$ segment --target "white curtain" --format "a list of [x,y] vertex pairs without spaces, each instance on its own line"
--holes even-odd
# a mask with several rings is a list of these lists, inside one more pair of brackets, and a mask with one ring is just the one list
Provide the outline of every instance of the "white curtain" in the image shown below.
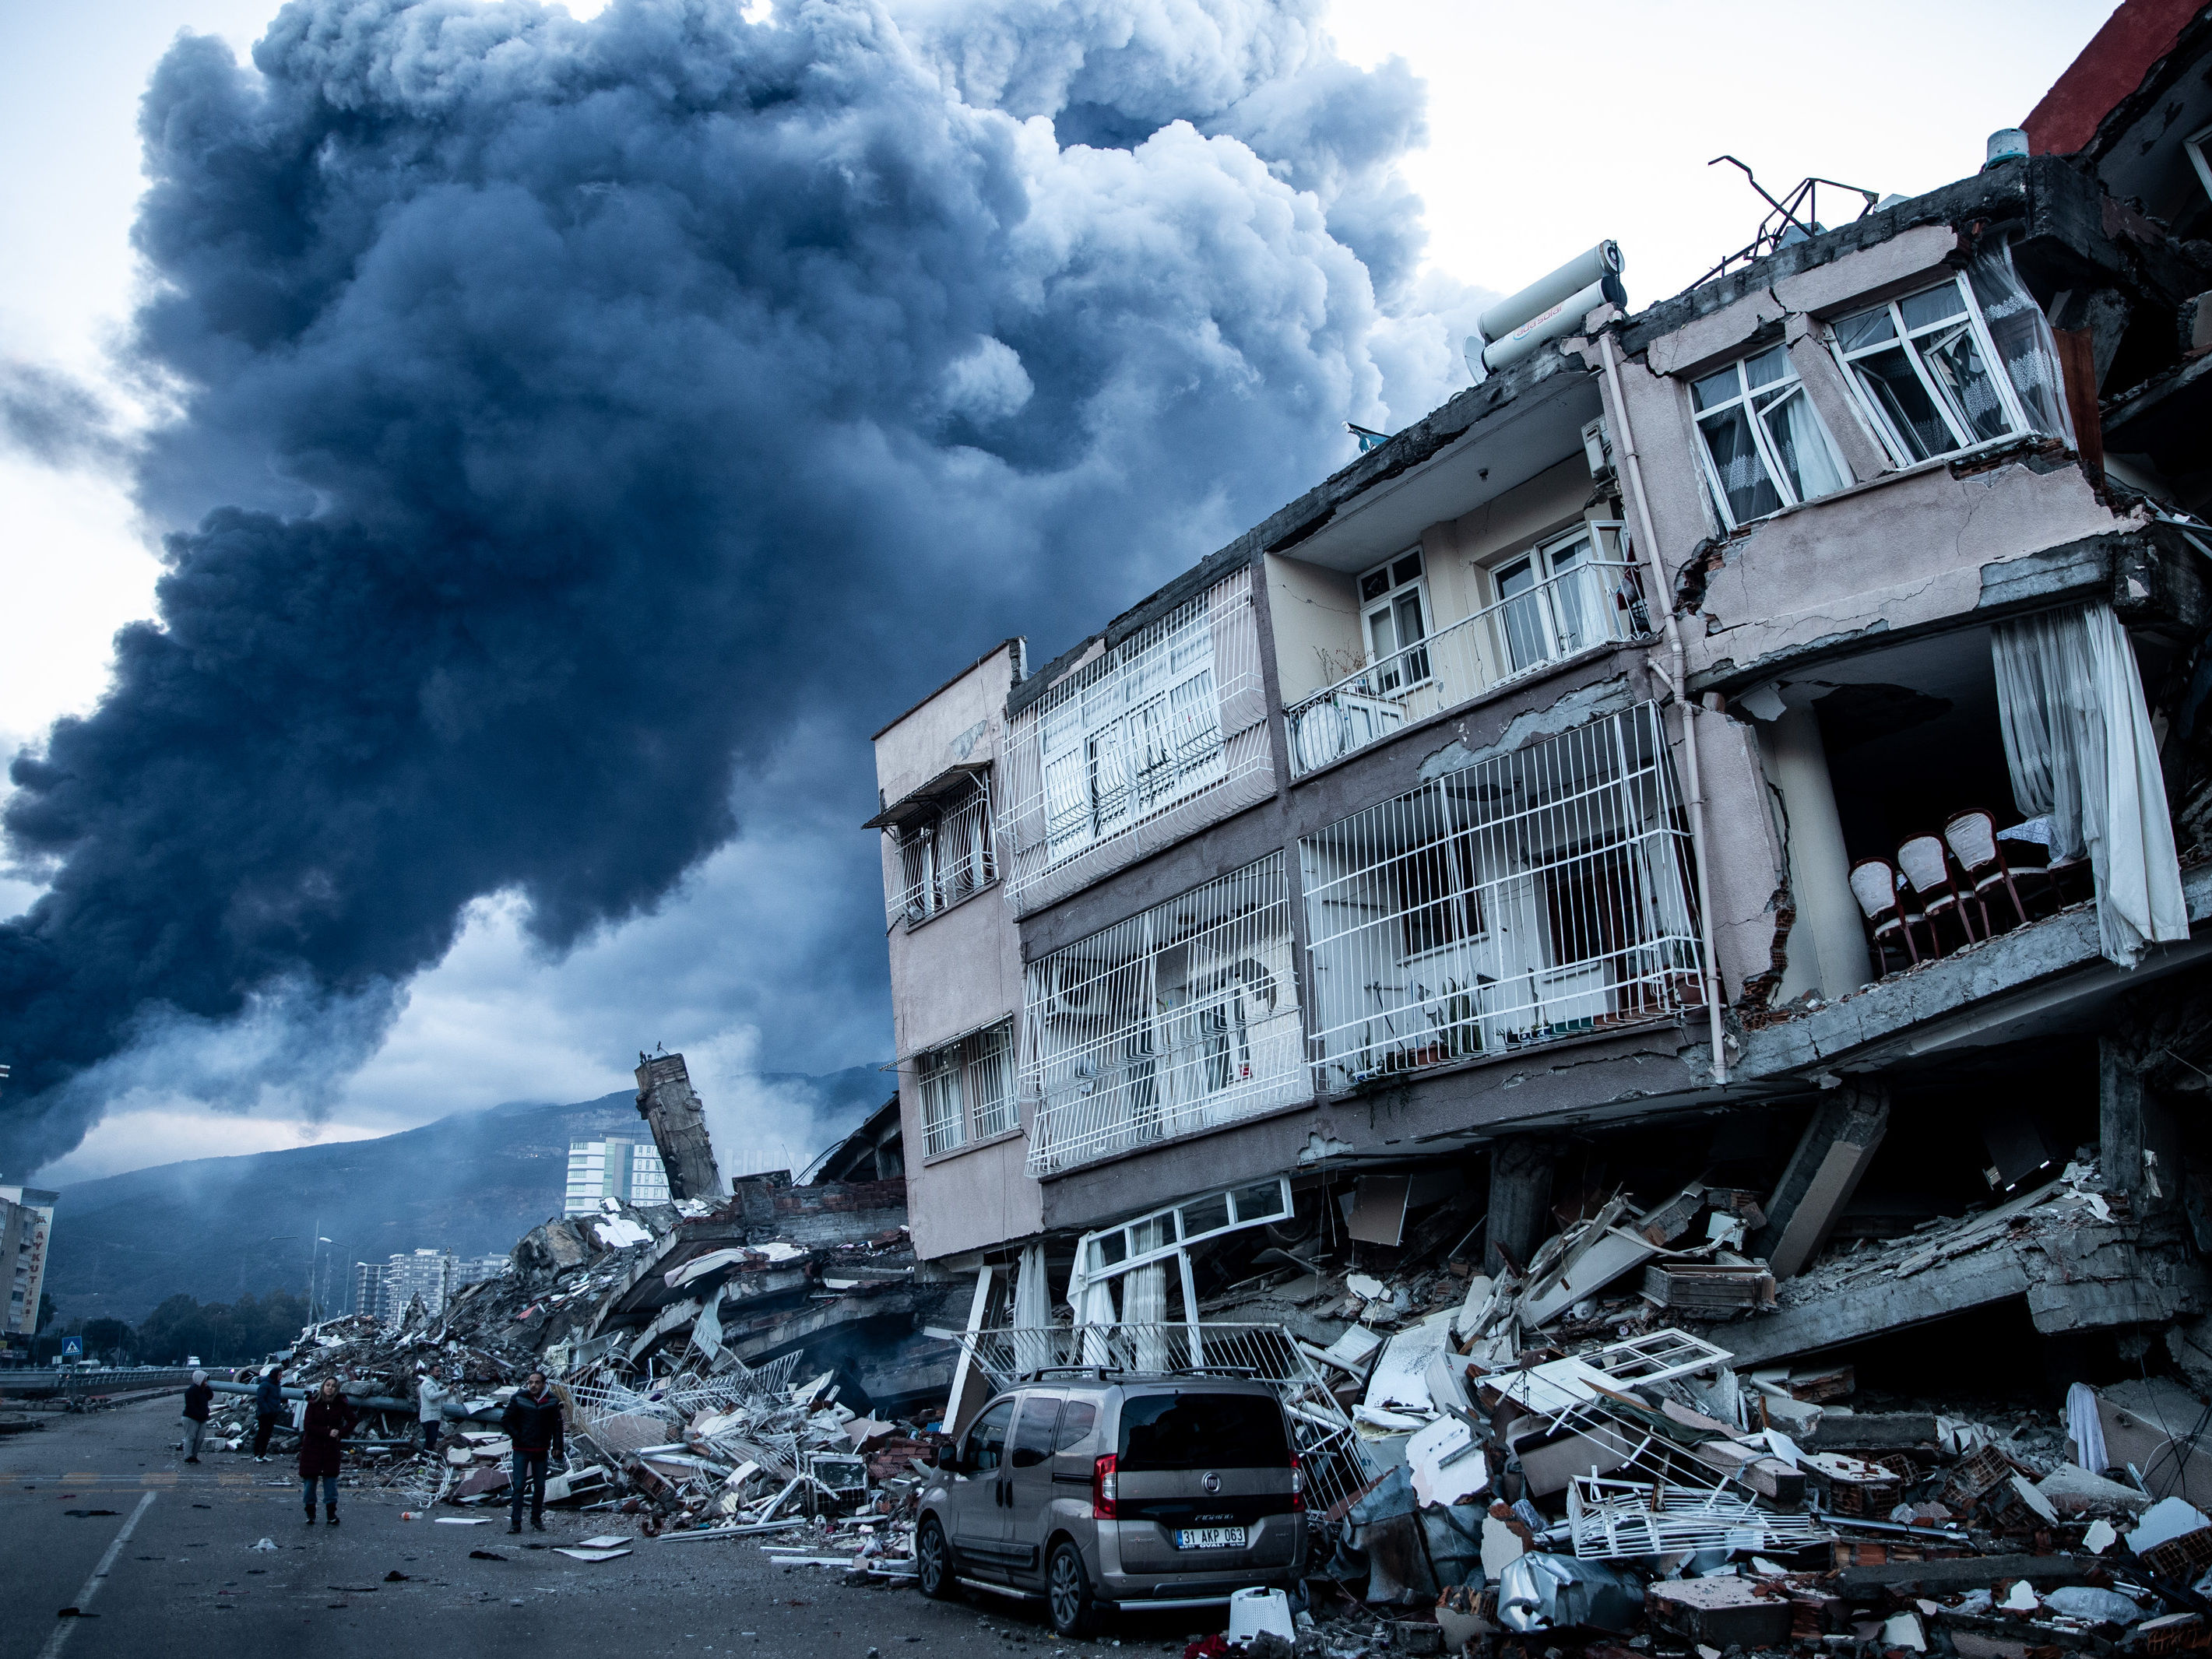
[[[1139,1328],[1134,1334],[1134,1364],[1139,1370],[1164,1370],[1168,1354],[1162,1328],[1166,1324],[1166,1279],[1168,1263],[1163,1261],[1132,1269],[1122,1276],[1123,1297],[1121,1323]],[[1139,1253],[1157,1248],[1166,1242],[1164,1221],[1155,1219],[1134,1228],[1133,1248]]]
[[2062,439],[2070,447],[2078,447],[2058,364],[2054,337],[2045,314],[2019,277],[2005,237],[1987,238],[1969,262],[1967,275],[2002,367],[2033,425],[2042,433]]
[[1115,1323],[1115,1312],[1110,1282],[1103,1279],[1091,1280],[1087,1273],[1088,1257],[1097,1246],[1087,1243],[1080,1247],[1070,1277],[1067,1297],[1076,1324],[1082,1334],[1079,1354],[1071,1356],[1073,1362],[1086,1365],[1103,1365],[1111,1363],[1108,1331]]
[[2108,605],[2100,604],[2000,624],[1991,632],[2003,738],[2017,805],[2023,814],[2050,818],[2053,860],[2087,854],[2094,878],[2103,954],[2131,969],[2151,942],[2186,939],[2188,921],[2159,758],[2131,643]]
[[1013,1298],[1014,1341],[1018,1370],[1024,1373],[1059,1363],[1049,1336],[1051,1297],[1047,1276],[1044,1246],[1041,1241],[1024,1246],[1019,1256]]
[[1843,489],[1850,481],[1840,467],[1808,395],[1802,388],[1792,392],[1779,408],[1766,416],[1769,429],[1800,499],[1808,501]]

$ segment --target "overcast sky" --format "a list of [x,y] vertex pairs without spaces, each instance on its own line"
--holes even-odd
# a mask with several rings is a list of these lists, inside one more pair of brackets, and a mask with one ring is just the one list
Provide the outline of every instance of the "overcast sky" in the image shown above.
[[[1331,15],[1343,55],[1365,67],[1401,56],[1427,84],[1430,143],[1403,168],[1425,204],[1429,267],[1441,276],[1502,293],[1518,288],[1602,236],[1620,240],[1632,305],[1674,293],[1751,235],[1763,208],[1736,171],[1706,163],[1733,152],[1778,192],[1810,172],[1883,192],[1917,193],[1975,170],[1990,131],[2017,123],[2110,11],[2100,0],[1952,0],[1947,4],[1683,3],[1626,0],[1564,7],[1356,0]],[[173,1159],[378,1133],[504,1099],[588,1097],[625,1085],[625,1055],[642,1041],[686,1046],[710,1097],[754,1068],[822,1071],[889,1057],[887,1010],[757,1023],[733,1015],[723,962],[750,951],[803,963],[811,947],[775,896],[821,878],[825,840],[865,833],[847,823],[798,821],[739,842],[709,860],[656,915],[611,931],[560,962],[532,953],[510,903],[483,901],[445,965],[421,979],[381,1048],[313,1121],[280,1091],[260,1110],[213,1115],[166,1087],[156,1054],[80,1150],[45,1173],[57,1182]],[[181,28],[219,35],[244,54],[274,9],[266,0],[0,0],[0,351],[109,383],[107,349],[132,301],[134,270],[128,237],[140,179],[134,111],[151,66]],[[0,451],[0,748],[34,740],[57,715],[89,709],[102,692],[115,628],[149,613],[156,565],[118,480],[88,472],[52,473]],[[870,765],[866,753],[823,755],[794,744],[793,775]],[[20,911],[37,890],[0,877],[0,916]],[[1067,641],[1033,639],[1033,654],[1048,658]],[[1848,217],[1855,202],[1838,195],[1828,216]]]

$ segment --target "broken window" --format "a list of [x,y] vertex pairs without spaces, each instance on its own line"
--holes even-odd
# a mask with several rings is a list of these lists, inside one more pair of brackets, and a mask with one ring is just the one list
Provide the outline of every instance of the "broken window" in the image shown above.
[[935,1155],[1012,1131],[1018,1123],[1018,1106],[1011,1086],[1012,1021],[1008,1020],[916,1056],[915,1064],[927,1155]]
[[1315,1022],[1314,1054],[1333,1091],[1380,1076],[1672,1012],[1700,998],[1686,828],[1656,706],[1646,705],[1449,774],[1301,842]]
[[1278,853],[1031,963],[1027,970],[1024,1088],[1039,1101],[1030,1152],[1030,1171],[1036,1176],[1231,1121],[1294,1100],[1303,1093],[1297,983],[1292,967],[1285,859]]
[[[1842,319],[1833,325],[1834,349],[1873,425],[1899,465],[1908,465],[2035,429],[2069,438],[2057,368],[2040,317],[2000,246],[1977,262],[1974,284],[1960,275],[1896,301]],[[1978,292],[2006,332],[2000,349],[1973,296]]]
[[1778,345],[1692,382],[1692,395],[1709,488],[1727,526],[1732,529],[1788,507],[1833,492],[1849,482],[1848,476],[1784,345]]
[[997,878],[988,776],[977,773],[964,775],[951,782],[945,793],[923,804],[890,831],[897,842],[902,887],[893,906],[892,921],[902,918],[911,925],[925,921],[990,885]]

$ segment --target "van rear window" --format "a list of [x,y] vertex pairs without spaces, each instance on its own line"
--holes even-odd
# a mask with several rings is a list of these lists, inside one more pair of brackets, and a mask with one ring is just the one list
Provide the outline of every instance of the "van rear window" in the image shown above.
[[1288,1468],[1290,1456],[1280,1407],[1272,1397],[1242,1394],[1188,1393],[1130,1395],[1121,1403],[1117,1464],[1121,1470],[1133,1472],[1180,1470],[1199,1468]]

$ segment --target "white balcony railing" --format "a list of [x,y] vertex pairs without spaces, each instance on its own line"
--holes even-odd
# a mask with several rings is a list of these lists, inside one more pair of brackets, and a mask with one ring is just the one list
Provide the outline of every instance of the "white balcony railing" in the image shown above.
[[1072,672],[1010,720],[1004,757],[1008,794],[998,832],[1010,901],[1024,912],[1085,886],[1170,840],[1261,798],[1271,788],[1264,699],[1248,567]]
[[902,920],[911,925],[926,921],[988,886],[997,877],[993,817],[988,787],[979,776],[964,798],[945,801],[936,814],[888,832],[895,839],[900,866],[901,888],[890,896],[887,923],[895,926]]
[[1311,1094],[1304,1054],[1285,856],[1278,852],[1030,963],[1026,972],[1023,1091],[1037,1104],[1030,1129],[1027,1170],[1037,1176],[1242,1119]]
[[1596,645],[1638,638],[1651,631],[1639,571],[1631,561],[1616,558],[1581,562],[1364,667],[1285,710],[1292,775],[1302,776],[1429,717]]
[[1656,705],[1646,704],[1442,776],[1301,841],[1316,1060],[1327,1088],[1340,1091],[1380,1077],[1663,1017],[1702,1002],[1687,831]]

